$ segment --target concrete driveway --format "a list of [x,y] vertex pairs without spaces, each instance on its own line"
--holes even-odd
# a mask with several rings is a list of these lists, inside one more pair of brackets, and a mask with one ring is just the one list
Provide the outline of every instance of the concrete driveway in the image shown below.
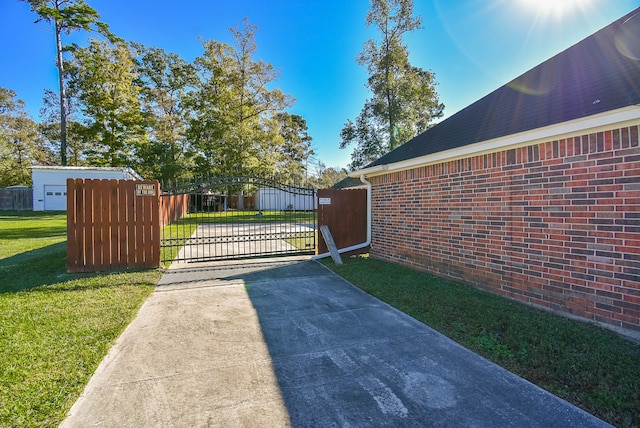
[[62,427],[142,427],[281,427],[394,427],[453,426],[601,427],[609,425],[469,351],[426,326],[357,289],[321,265],[303,258],[283,258],[204,264],[174,264],[104,360],[63,423]]
[[249,256],[293,253],[300,253],[299,249],[286,241],[283,237],[299,235],[306,236],[315,232],[314,225],[299,223],[254,223],[211,224],[200,224],[178,253],[176,260],[211,260],[217,258],[232,258],[240,256]]

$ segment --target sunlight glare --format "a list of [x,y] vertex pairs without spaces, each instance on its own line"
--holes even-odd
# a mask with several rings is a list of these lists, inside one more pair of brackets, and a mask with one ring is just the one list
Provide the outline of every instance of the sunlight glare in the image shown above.
[[539,15],[548,16],[560,17],[565,14],[575,10],[577,8],[583,8],[591,2],[591,0],[519,0],[524,6],[537,12]]

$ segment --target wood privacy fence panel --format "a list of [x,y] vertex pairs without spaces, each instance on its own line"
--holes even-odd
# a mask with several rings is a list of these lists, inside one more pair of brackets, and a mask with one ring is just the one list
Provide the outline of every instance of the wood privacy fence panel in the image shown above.
[[159,201],[159,181],[151,181],[81,179],[67,179],[67,268],[69,272],[89,272],[158,267],[160,262],[161,223]]
[[[319,202],[318,207],[318,231],[323,224],[328,226],[337,247],[339,249],[362,243],[366,241],[367,215],[367,193],[366,189],[347,189],[343,190],[329,189],[319,189],[317,193]],[[329,251],[324,240],[319,237],[318,242],[318,253],[322,254]]]
[[31,188],[19,187],[10,187],[6,188],[0,188],[0,210],[14,210],[18,211],[31,210],[33,209],[33,191]]
[[[255,196],[243,196],[243,205],[244,209],[249,210],[255,210]],[[228,195],[227,198],[227,208],[232,209],[239,209],[239,199],[238,195]]]
[[165,226],[180,219],[189,212],[190,202],[190,194],[182,194],[178,195],[163,195],[160,199],[160,214],[161,226]]

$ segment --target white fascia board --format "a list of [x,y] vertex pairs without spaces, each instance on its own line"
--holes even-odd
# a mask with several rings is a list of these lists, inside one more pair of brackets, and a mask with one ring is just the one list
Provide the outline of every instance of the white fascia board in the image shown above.
[[[366,189],[369,187],[361,183],[361,185],[358,185],[341,188],[338,190],[357,190]],[[358,178],[361,176],[359,175],[354,178]],[[353,178],[355,177],[351,177]]]
[[369,177],[455,160],[514,148],[523,147],[580,135],[585,135],[620,127],[640,125],[640,106],[634,105],[586,117],[502,137],[410,159],[386,165],[378,165],[360,170],[351,172],[350,177],[358,177],[363,174]]
[[371,167],[360,170],[353,171],[349,173],[349,177],[355,178],[359,178],[363,175],[368,176],[380,175],[386,173],[390,165],[377,165],[372,167]]

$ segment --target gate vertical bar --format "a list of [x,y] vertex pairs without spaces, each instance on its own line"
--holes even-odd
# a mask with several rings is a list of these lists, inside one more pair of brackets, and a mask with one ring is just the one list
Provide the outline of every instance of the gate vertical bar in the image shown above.
[[174,245],[185,262],[259,257],[271,255],[306,254],[315,252],[316,234],[315,190],[295,186],[291,183],[279,183],[274,177],[266,178],[239,175],[231,177],[215,177],[176,188],[175,194],[181,192],[191,198],[189,218],[170,226],[179,228],[170,232],[172,239],[165,238],[163,247]]

